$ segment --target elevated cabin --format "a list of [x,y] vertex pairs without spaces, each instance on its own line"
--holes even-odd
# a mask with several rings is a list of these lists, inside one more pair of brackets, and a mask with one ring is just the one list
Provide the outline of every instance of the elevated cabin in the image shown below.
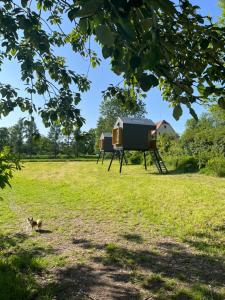
[[112,142],[114,150],[126,150],[143,151],[147,151],[150,149],[152,142],[156,137],[152,134],[156,129],[154,122],[149,119],[139,119],[123,117],[119,117],[116,122],[114,127],[112,131]]
[[99,140],[99,149],[100,151],[109,152],[113,152],[114,148],[113,150],[112,141],[112,134],[107,132],[103,133],[102,133]]
[[156,139],[157,135],[156,126],[152,120],[148,119],[139,119],[123,117],[119,117],[116,122],[112,131],[112,142],[114,150],[108,169],[108,171],[110,170],[114,156],[116,152],[120,151],[121,155],[120,164],[120,172],[121,174],[123,164],[124,154],[124,150],[138,151],[142,151],[144,155],[144,160],[145,168],[147,171],[146,152],[149,152],[158,170],[161,174],[167,173],[167,169],[158,151],[157,146]]

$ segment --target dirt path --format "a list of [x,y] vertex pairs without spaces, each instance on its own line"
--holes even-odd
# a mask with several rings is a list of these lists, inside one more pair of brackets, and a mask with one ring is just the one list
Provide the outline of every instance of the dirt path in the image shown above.
[[[208,255],[197,249],[195,244],[190,242],[182,243],[177,240],[169,238],[154,238],[137,226],[135,230],[125,232],[113,226],[108,222],[97,223],[93,220],[84,220],[80,217],[65,217],[66,213],[54,220],[46,222],[46,228],[40,233],[32,233],[28,225],[26,211],[10,198],[9,207],[17,216],[19,226],[18,231],[28,234],[30,240],[52,248],[54,252],[46,254],[50,260],[58,256],[65,258],[64,265],[50,268],[44,273],[37,274],[37,280],[44,291],[50,289],[54,291],[54,300],[80,300],[84,299],[101,300],[125,299],[129,300],[172,299],[188,300],[193,299],[224,299],[225,267],[223,257]],[[205,242],[206,236],[198,236],[192,241]],[[206,298],[197,298],[194,293],[198,294],[201,288],[201,294]],[[219,247],[215,240],[214,246]]]

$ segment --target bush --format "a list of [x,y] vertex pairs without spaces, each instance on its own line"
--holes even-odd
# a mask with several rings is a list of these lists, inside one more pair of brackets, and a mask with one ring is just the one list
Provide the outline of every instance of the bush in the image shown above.
[[180,156],[178,157],[173,157],[167,158],[167,163],[174,169],[179,172],[189,173],[190,172],[195,172],[199,170],[198,164],[198,160],[191,156]]
[[7,147],[5,147],[0,153],[0,188],[2,189],[6,187],[7,185],[10,186],[10,180],[13,176],[13,171],[21,169],[19,162],[17,158],[10,154],[10,149]]
[[204,168],[203,173],[205,173],[209,175],[214,175],[220,177],[225,177],[225,158],[223,157],[215,157],[217,158],[210,159],[207,163],[205,169]]
[[143,154],[142,152],[134,151],[135,152],[131,152],[128,157],[128,160],[130,164],[137,165],[141,164],[143,161]]

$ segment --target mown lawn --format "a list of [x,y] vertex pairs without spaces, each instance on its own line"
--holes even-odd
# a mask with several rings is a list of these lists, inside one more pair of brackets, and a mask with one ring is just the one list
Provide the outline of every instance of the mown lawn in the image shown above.
[[[24,164],[24,169],[16,174],[12,183],[13,187],[0,192],[0,299],[97,299],[219,299],[225,299],[225,179],[211,177],[197,174],[161,175],[155,174],[153,169],[147,172],[140,166],[124,166],[122,176],[118,171],[118,161],[114,164],[110,172],[107,172],[107,162],[103,166],[94,162],[35,162]],[[42,218],[44,224],[42,232],[31,231],[27,217]]]

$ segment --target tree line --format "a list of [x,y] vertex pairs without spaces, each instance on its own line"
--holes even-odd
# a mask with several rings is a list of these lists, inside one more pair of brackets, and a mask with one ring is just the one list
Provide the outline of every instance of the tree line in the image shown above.
[[49,132],[47,136],[41,135],[34,120],[27,123],[20,119],[16,124],[8,128],[4,127],[0,128],[0,152],[4,147],[8,147],[10,149],[10,153],[16,155],[19,159],[22,158],[43,157],[56,158],[61,156],[70,157],[77,157],[84,154],[87,155],[91,155],[95,153],[95,129],[91,129],[86,132],[77,131],[72,134],[66,136],[62,132],[61,128],[58,126],[51,126]]

